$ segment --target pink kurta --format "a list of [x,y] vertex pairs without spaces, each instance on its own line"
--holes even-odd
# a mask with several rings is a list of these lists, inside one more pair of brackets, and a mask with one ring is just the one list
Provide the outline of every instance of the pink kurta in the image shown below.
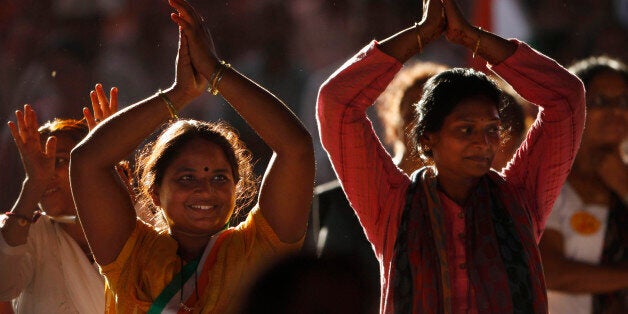
[[[380,313],[393,313],[392,292],[390,285],[392,261],[400,218],[404,207],[406,191],[411,182],[407,175],[397,168],[379,141],[366,114],[366,110],[387,86],[402,66],[397,60],[379,50],[375,40],[349,60],[326,81],[320,89],[317,106],[320,137],[345,192],[360,221],[380,263],[382,291]],[[533,220],[535,236],[538,244],[548,216],[570,169],[580,142],[585,116],[584,87],[580,81],[557,63],[517,40],[518,48],[514,54],[498,65],[491,66],[492,70],[513,86],[518,93],[529,101],[541,107],[536,120],[518,151],[502,174],[528,210]],[[465,233],[464,219],[457,218],[461,209],[441,195],[441,201],[446,211],[448,234],[447,240],[449,249],[448,253],[455,311],[476,311],[467,283],[468,279],[464,264],[466,260],[463,237]]]

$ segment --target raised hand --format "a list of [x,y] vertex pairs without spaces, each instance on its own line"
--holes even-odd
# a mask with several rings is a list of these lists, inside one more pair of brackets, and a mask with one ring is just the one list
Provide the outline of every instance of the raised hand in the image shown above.
[[448,40],[454,43],[468,46],[474,44],[476,39],[470,38],[469,34],[475,29],[464,16],[460,10],[455,0],[442,0],[446,18],[446,36]]
[[209,78],[215,67],[218,62],[215,48],[212,37],[208,29],[204,24],[203,20],[191,5],[186,0],[169,0],[169,4],[178,12],[171,14],[171,19],[178,24],[183,34],[182,38],[187,39],[187,45],[189,48],[189,53],[194,69],[202,73],[205,78]]
[[422,44],[426,44],[436,39],[441,35],[444,30],[446,26],[446,21],[444,9],[441,0],[423,0],[423,16],[421,22],[418,24],[421,26],[420,33]]
[[50,180],[54,175],[55,171],[56,137],[50,136],[43,145],[38,130],[39,126],[36,114],[30,105],[25,105],[23,111],[18,110],[15,112],[16,116],[16,123],[12,121],[8,122],[11,134],[15,142],[18,149],[28,182],[39,192],[43,193]]
[[118,91],[117,87],[111,88],[109,98],[108,100],[102,85],[99,83],[95,85],[95,90],[90,91],[90,96],[93,113],[87,107],[83,108],[83,113],[90,131],[101,121],[117,112],[118,108]]

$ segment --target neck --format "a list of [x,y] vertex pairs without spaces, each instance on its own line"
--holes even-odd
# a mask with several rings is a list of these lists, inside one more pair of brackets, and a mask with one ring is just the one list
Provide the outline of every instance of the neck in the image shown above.
[[179,246],[178,254],[186,261],[190,261],[195,259],[201,256],[207,245],[212,235],[198,235],[185,232],[172,230],[172,237],[178,242]]
[[451,199],[459,205],[463,205],[471,194],[473,190],[477,185],[480,179],[481,178],[461,178],[457,176],[439,172],[437,176],[438,183],[445,194]]

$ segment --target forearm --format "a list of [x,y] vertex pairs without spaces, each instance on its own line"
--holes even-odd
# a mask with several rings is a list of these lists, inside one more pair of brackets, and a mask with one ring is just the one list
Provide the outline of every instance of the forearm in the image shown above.
[[556,290],[571,293],[588,293],[595,294],[606,293],[622,289],[628,288],[628,269],[627,265],[618,266],[602,266],[592,265],[568,260],[564,260],[554,265],[546,265],[546,279],[548,289]]
[[517,48],[517,44],[492,33],[483,30],[479,28],[473,28],[468,32],[467,32],[460,43],[462,45],[475,54],[480,56],[491,64],[495,65],[499,64],[514,54]]
[[[133,152],[140,143],[158,127],[170,118],[170,112],[163,98],[155,94],[118,112],[101,123],[80,143],[72,150],[72,163],[87,163],[86,166],[102,169],[110,169],[121,160]],[[163,95],[169,99],[177,110],[186,105],[192,99],[170,87]]]
[[233,69],[226,69],[223,77],[217,86],[220,93],[224,98],[247,122],[276,154],[283,156],[287,154],[298,156],[304,154],[311,155],[312,148],[311,137],[309,133],[295,115],[275,96]]
[[1,230],[2,235],[7,244],[11,246],[18,246],[26,243],[31,223],[30,221],[23,225],[24,221],[17,216],[29,217],[29,220],[37,209],[37,204],[39,201],[44,190],[44,188],[35,186],[32,181],[25,179],[22,185],[22,189],[19,196],[11,210],[16,216],[8,218]]

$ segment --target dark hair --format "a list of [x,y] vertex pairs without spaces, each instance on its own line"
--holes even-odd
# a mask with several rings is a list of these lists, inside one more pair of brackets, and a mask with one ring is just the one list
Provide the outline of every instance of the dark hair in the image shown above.
[[[580,78],[583,82],[586,88],[588,89],[591,82],[595,77],[603,73],[615,73],[621,76],[628,85],[628,67],[622,61],[605,56],[593,56],[588,58],[577,61],[569,67],[569,71]],[[591,104],[587,100],[587,108]]]
[[417,121],[412,131],[411,136],[423,157],[432,157],[432,150],[424,150],[421,145],[420,138],[427,134],[437,132],[442,128],[445,119],[454,109],[463,100],[476,97],[484,97],[494,103],[501,117],[502,111],[505,104],[501,90],[498,87],[489,77],[482,73],[472,69],[458,68],[454,68],[442,72],[428,80],[424,87],[423,94],[420,101],[416,106],[417,116]]
[[603,72],[614,72],[620,74],[628,83],[628,68],[622,61],[605,56],[593,56],[588,58],[577,61],[569,67],[569,71],[580,78],[583,82],[585,86],[588,86],[592,79],[599,74]]
[[38,131],[44,141],[46,137],[54,135],[62,134],[70,136],[73,140],[77,143],[83,139],[89,132],[88,127],[84,119],[79,120],[73,119],[69,119],[55,118],[54,120],[46,122],[46,123],[39,127]]
[[393,145],[398,139],[397,130],[402,127],[404,122],[401,113],[402,102],[406,94],[413,89],[422,89],[428,79],[441,72],[449,68],[445,65],[429,62],[415,62],[406,66],[398,73],[378,99],[376,103],[377,114],[383,124],[385,135],[384,140],[386,144]]
[[252,202],[257,190],[257,180],[253,173],[252,157],[250,152],[239,138],[235,130],[229,124],[222,122],[212,123],[194,120],[179,120],[172,123],[159,135],[157,139],[147,144],[139,153],[137,157],[137,176],[139,180],[139,192],[138,199],[145,208],[151,209],[155,214],[156,209],[152,202],[151,195],[157,187],[161,184],[165,170],[178,155],[181,147],[192,140],[197,139],[203,139],[220,146],[231,166],[236,187],[236,206],[232,218],[238,215],[241,209],[246,207]]

